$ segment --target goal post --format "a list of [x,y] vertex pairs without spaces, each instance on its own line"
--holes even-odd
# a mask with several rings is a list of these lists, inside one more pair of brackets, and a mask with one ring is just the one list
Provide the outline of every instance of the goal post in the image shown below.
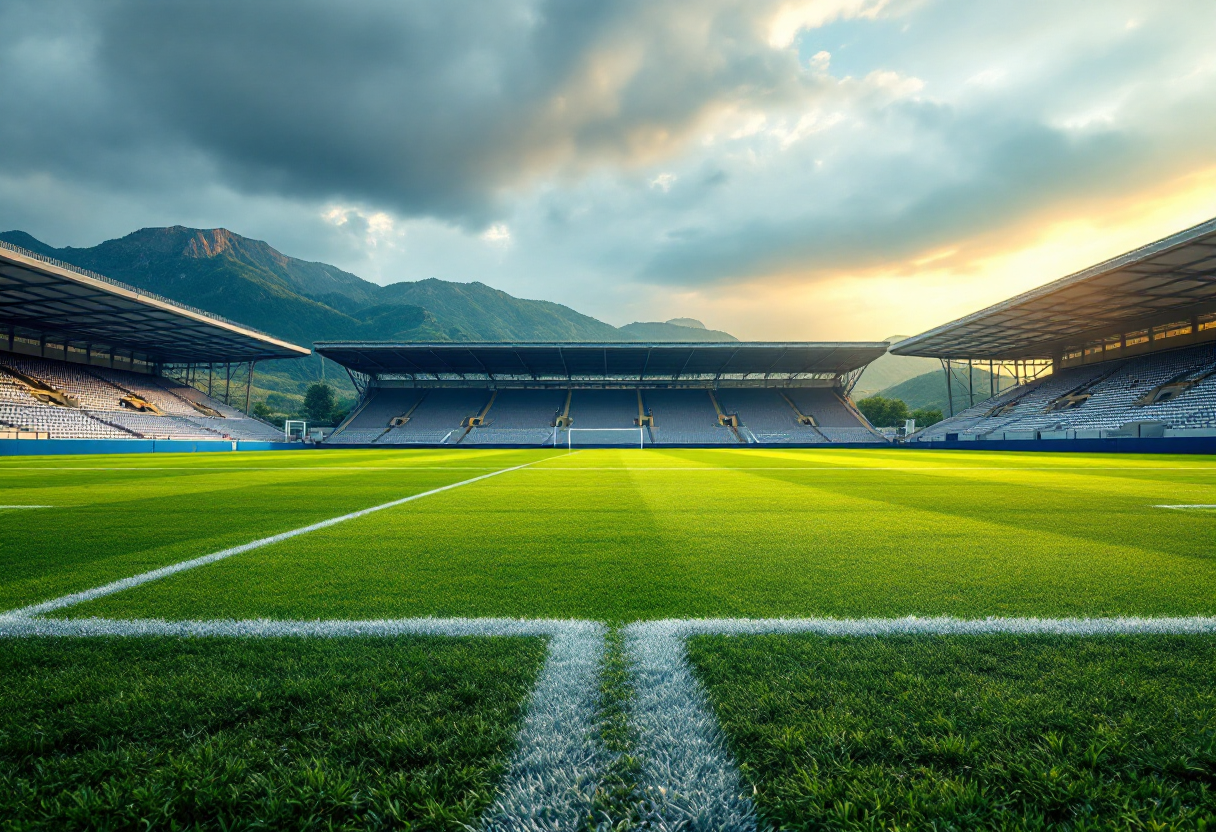
[[567,428],[567,440],[568,450],[573,448],[573,435],[575,432],[584,433],[636,433],[638,437],[638,448],[644,448],[645,431],[645,427],[617,428],[572,428]]

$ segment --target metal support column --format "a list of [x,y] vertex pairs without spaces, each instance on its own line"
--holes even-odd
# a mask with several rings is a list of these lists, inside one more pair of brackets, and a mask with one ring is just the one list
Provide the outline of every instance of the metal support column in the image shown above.
[[249,367],[249,371],[247,379],[246,392],[245,412],[248,416],[250,412],[251,400],[251,392],[254,379],[256,360],[250,362]]
[[946,378],[946,389],[948,402],[949,416],[954,417],[954,411],[952,391],[951,364],[950,359],[941,359]]

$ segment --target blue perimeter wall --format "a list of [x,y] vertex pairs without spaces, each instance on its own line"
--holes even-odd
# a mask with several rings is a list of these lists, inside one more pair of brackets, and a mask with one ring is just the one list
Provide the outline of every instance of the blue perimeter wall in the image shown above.
[[[869,444],[753,445],[680,446],[691,447],[742,449],[747,448],[885,449],[956,450],[1064,452],[1212,454],[1216,454],[1216,437],[1168,437],[1164,438],[1119,438],[1074,440],[942,441],[888,445]],[[233,441],[129,440],[50,439],[42,440],[20,440],[0,439],[0,456],[24,455],[174,453],[330,449],[372,449],[447,448],[460,449],[461,446],[410,445],[320,445],[251,441]],[[476,445],[472,449],[534,447],[516,446]],[[660,450],[676,447],[659,445]]]
[[199,441],[133,439],[116,440],[94,439],[44,439],[38,440],[0,439],[0,456],[13,455],[106,454],[222,452],[243,451],[296,450],[308,447],[302,443],[282,443],[258,441],[231,440]]

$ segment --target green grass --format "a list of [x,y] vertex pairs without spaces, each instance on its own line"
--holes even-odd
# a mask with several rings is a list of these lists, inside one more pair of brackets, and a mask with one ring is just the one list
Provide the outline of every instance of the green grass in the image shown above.
[[8,640],[0,653],[0,829],[290,828],[337,829],[465,829],[488,803],[512,747],[516,723],[544,659],[544,639],[410,637],[393,639],[206,639]]
[[764,821],[785,830],[839,830],[1100,829],[1155,830],[1216,829],[1216,639],[1196,637],[1027,638],[1014,636],[832,639],[809,636],[699,637],[689,643],[690,657],[707,690],[743,775],[755,788],[754,798]]
[[0,537],[0,611],[54,597],[298,527],[541,457],[543,452],[496,451],[464,452],[318,452],[165,454],[0,458],[0,505],[51,505],[51,509],[1,512],[5,531]]
[[[1161,503],[1216,503],[1216,460],[1210,457],[851,450],[595,450],[544,456],[532,467],[444,493],[74,608],[68,615],[204,617],[347,618],[447,615],[593,618],[612,622],[682,616],[1117,615],[1183,615],[1216,613],[1216,553],[1213,514],[1152,508]],[[339,499],[344,509],[381,500],[387,491],[351,497],[346,488],[380,479],[356,475],[326,478],[305,494],[311,509]],[[64,513],[65,533],[76,521]],[[206,512],[214,524],[219,508]]]
[[[0,459],[0,504],[50,504],[55,509],[0,512],[0,610],[32,603],[525,462],[533,465],[61,611],[74,616],[285,619],[468,616],[591,618],[614,623],[667,617],[772,616],[1209,615],[1216,613],[1216,512],[1154,509],[1156,504],[1216,504],[1216,457],[749,448],[713,450],[455,451],[389,450]],[[408,818],[422,829],[472,823],[489,797],[544,651],[537,639],[223,640],[7,641],[0,663],[0,829],[94,825],[133,829],[139,819],[162,818],[152,825],[377,826]],[[1055,639],[837,639],[699,639],[692,651],[766,816],[809,828],[1019,827],[1070,823],[1076,828],[1196,828],[1212,809],[1214,640],[1201,638]],[[615,827],[636,819],[637,777],[627,664],[614,630],[601,679],[600,733],[612,762],[594,806]]]

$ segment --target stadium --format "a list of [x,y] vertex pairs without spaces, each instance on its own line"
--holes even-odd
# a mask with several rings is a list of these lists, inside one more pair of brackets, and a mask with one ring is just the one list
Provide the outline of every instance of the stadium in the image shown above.
[[[927,827],[1201,828],[1214,811],[1210,681],[1216,676],[1213,445],[1216,421],[1216,220],[901,342],[651,343],[318,342],[313,349],[348,372],[359,400],[331,434],[308,443],[248,414],[257,362],[309,355],[308,349],[13,246],[0,248],[4,348],[0,361],[4,675],[0,815],[12,828],[240,825],[420,829],[702,829]],[[886,351],[936,358],[975,403],[930,427],[893,438],[869,425],[850,395],[862,371]],[[990,370],[991,389],[975,390],[973,364]]]

